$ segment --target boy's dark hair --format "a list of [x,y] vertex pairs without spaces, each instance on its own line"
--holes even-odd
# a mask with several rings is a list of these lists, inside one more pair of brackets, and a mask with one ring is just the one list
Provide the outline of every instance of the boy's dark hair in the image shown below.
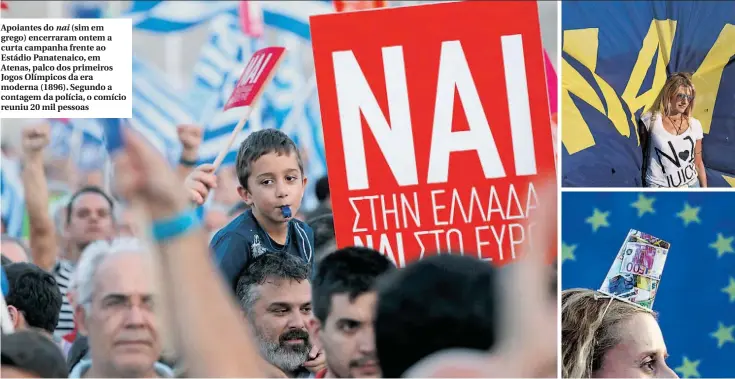
[[17,262],[4,266],[9,284],[9,290],[6,299],[7,305],[11,305],[22,312],[29,326],[42,329],[52,334],[57,325],[62,304],[62,295],[55,279],[51,274],[31,263]]
[[374,284],[379,276],[396,268],[392,262],[379,252],[370,248],[354,246],[341,249],[327,256],[318,264],[317,271],[312,284],[312,297],[313,313],[320,322],[324,323],[331,312],[331,303],[333,295],[342,294],[347,294],[352,302],[359,296],[374,289]]
[[289,154],[294,153],[297,158],[299,169],[303,175],[304,170],[302,160],[299,150],[293,141],[284,133],[276,129],[264,129],[252,133],[241,143],[236,160],[236,168],[238,180],[240,184],[243,188],[248,189],[247,181],[251,172],[251,165],[258,159],[266,154],[275,152],[279,155]]
[[425,357],[442,350],[452,348],[466,348],[487,351],[495,344],[496,336],[496,269],[487,263],[467,256],[449,255],[437,255],[414,263],[383,278],[378,285],[378,300],[375,325],[375,342],[383,377],[401,377],[406,370]]
[[0,258],[1,266],[3,266],[3,267],[9,264],[10,264],[14,263],[8,258],[4,255],[1,255]]
[[325,201],[330,195],[330,191],[329,184],[327,176],[323,176],[316,182],[315,186],[315,190],[316,196],[319,202]]
[[253,259],[251,263],[245,268],[239,277],[236,284],[236,294],[242,308],[247,311],[250,310],[259,297],[254,288],[265,283],[269,279],[286,279],[299,281],[309,280],[311,275],[310,265],[306,264],[304,261],[297,257],[287,253],[266,253]]
[[72,212],[74,204],[77,198],[82,195],[88,193],[93,193],[98,194],[105,198],[108,203],[110,207],[110,214],[112,218],[114,215],[114,201],[111,196],[104,192],[101,188],[94,186],[87,186],[80,189],[73,194],[69,200],[66,206],[66,221],[68,224],[71,220]]

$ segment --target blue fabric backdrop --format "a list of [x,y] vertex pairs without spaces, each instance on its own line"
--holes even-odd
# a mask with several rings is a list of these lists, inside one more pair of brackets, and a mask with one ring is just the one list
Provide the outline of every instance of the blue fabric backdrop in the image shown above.
[[562,194],[562,288],[580,288],[598,289],[602,282],[630,228],[660,237],[672,244],[661,280],[660,289],[652,308],[659,313],[659,320],[670,356],[668,363],[681,377],[735,377],[735,259],[735,221],[735,197],[732,193],[566,192]]
[[634,123],[643,110],[649,107],[665,81],[666,75],[675,72],[692,72],[697,93],[694,116],[702,122],[705,133],[703,144],[705,165],[710,186],[735,186],[735,58],[735,7],[732,2],[706,1],[676,1],[596,2],[563,1],[562,6],[563,50],[562,74],[563,150],[563,185],[591,187],[640,186],[641,151]]

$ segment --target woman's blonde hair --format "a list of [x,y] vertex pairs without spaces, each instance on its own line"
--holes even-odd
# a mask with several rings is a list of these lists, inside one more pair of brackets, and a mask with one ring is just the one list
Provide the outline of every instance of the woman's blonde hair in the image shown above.
[[679,86],[684,86],[690,89],[692,98],[684,112],[684,116],[688,118],[691,117],[692,109],[693,109],[696,95],[696,91],[692,81],[692,75],[689,73],[685,73],[674,73],[668,78],[649,110],[649,111],[655,118],[657,113],[662,115],[662,117],[669,114],[670,99],[678,90]]
[[585,289],[569,289],[562,292],[562,355],[563,359],[562,372],[562,378],[590,378],[602,365],[604,356],[607,351],[619,343],[620,334],[617,328],[622,322],[639,313],[648,313],[655,317],[655,313],[623,301],[613,299],[596,291]]

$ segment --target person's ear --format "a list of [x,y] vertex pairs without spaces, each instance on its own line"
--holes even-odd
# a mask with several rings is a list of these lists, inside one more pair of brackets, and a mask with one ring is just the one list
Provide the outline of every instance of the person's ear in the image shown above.
[[22,326],[21,321],[22,323],[22,316],[21,312],[14,306],[10,305],[8,306],[7,307],[9,316],[14,329],[17,330]]
[[306,186],[308,182],[308,177],[304,175],[303,180],[302,186],[305,187],[306,187]]
[[238,193],[241,198],[247,205],[252,207],[253,203],[252,196],[248,190],[241,186],[238,186],[237,189]]
[[78,333],[84,336],[88,336],[88,327],[86,324],[87,319],[86,317],[88,312],[83,305],[77,304],[74,313],[74,320],[77,327]]
[[322,329],[322,326],[320,321],[314,317],[312,318],[311,318],[307,324],[308,331],[315,341],[320,341],[320,337]]

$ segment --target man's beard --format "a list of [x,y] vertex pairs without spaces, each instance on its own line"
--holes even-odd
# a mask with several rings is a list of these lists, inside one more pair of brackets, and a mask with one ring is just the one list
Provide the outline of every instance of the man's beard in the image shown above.
[[[260,351],[265,360],[282,370],[288,372],[293,372],[303,365],[308,358],[312,346],[309,340],[309,335],[307,331],[299,329],[289,330],[280,336],[278,342],[271,341],[261,332],[260,328],[256,328],[256,334]],[[300,339],[305,343],[293,345],[287,343],[286,341]]]

